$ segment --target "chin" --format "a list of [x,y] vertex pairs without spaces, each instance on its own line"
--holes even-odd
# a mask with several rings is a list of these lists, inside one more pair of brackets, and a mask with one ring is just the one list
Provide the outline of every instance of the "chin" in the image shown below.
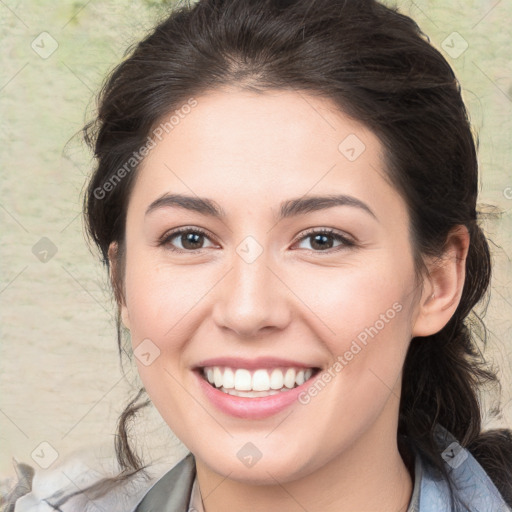
[[261,458],[252,460],[242,461],[235,455],[235,457],[228,457],[215,454],[209,454],[203,458],[199,453],[195,454],[196,459],[201,459],[204,464],[208,466],[210,470],[218,474],[228,477],[232,480],[242,483],[256,485],[275,485],[277,482],[282,484],[296,480],[305,476],[315,469],[310,463],[309,459],[303,459],[303,455],[298,456],[295,454],[286,454],[276,451],[270,456],[261,455]]

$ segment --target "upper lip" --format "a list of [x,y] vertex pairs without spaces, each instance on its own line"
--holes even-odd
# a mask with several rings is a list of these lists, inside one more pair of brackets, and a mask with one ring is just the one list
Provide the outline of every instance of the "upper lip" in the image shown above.
[[319,365],[310,364],[288,359],[273,357],[260,357],[251,359],[232,357],[217,357],[204,360],[194,365],[194,368],[215,367],[213,366],[249,369],[257,369],[283,367],[308,368],[319,368]]

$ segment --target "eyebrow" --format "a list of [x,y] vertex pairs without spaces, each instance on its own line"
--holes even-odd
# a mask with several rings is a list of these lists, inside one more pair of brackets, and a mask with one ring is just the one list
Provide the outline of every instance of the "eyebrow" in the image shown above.
[[[376,220],[378,220],[374,212],[363,202],[355,197],[341,194],[342,195],[306,196],[288,200],[281,203],[278,221],[287,218],[339,206],[349,206],[358,208],[372,216]],[[220,219],[224,219],[226,215],[225,211],[214,201],[210,199],[179,194],[165,194],[150,204],[146,211],[145,216],[158,209],[168,207],[176,207],[199,213],[203,215]]]

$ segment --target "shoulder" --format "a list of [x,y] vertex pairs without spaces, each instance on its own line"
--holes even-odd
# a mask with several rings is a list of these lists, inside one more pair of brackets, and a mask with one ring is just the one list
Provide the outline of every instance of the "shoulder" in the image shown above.
[[[506,503],[500,493],[483,468],[467,449],[463,448],[451,434],[438,424],[435,433],[436,442],[439,448],[439,452],[445,462],[447,473],[453,485],[453,491],[460,501],[469,512],[486,510],[500,512],[511,512],[512,510]],[[453,510],[450,506],[450,484],[440,472],[426,461],[421,455],[417,454],[421,465],[420,500],[419,512],[449,512]]]
[[115,457],[98,457],[98,453],[87,453],[83,451],[73,453],[63,462],[46,470],[39,470],[27,464],[14,462],[16,478],[3,485],[0,497],[0,511],[5,512],[46,512],[58,510],[64,512],[80,510],[84,512],[96,512],[100,510],[109,510],[109,512],[130,512],[146,492],[168,469],[168,464],[151,466],[146,473],[141,473],[115,483],[107,483],[108,479],[120,473]]
[[0,500],[1,510],[4,512],[11,512],[14,508],[15,504],[17,500],[31,491],[32,483],[35,471],[32,467],[26,464],[17,462],[19,461],[13,459],[13,463],[16,477],[4,479],[0,481]]

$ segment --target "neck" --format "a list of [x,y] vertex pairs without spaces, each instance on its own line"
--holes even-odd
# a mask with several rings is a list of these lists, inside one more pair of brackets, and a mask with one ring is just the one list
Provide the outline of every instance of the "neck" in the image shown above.
[[200,460],[196,459],[197,477],[206,512],[220,512],[231,509],[241,512],[270,512],[315,510],[343,512],[352,512],[356,510],[387,512],[406,512],[412,493],[412,479],[399,453],[396,438],[396,423],[384,431],[381,422],[377,421],[356,443],[315,471],[300,479],[283,483],[278,482],[274,485],[253,485],[249,483],[232,480],[214,472]]

